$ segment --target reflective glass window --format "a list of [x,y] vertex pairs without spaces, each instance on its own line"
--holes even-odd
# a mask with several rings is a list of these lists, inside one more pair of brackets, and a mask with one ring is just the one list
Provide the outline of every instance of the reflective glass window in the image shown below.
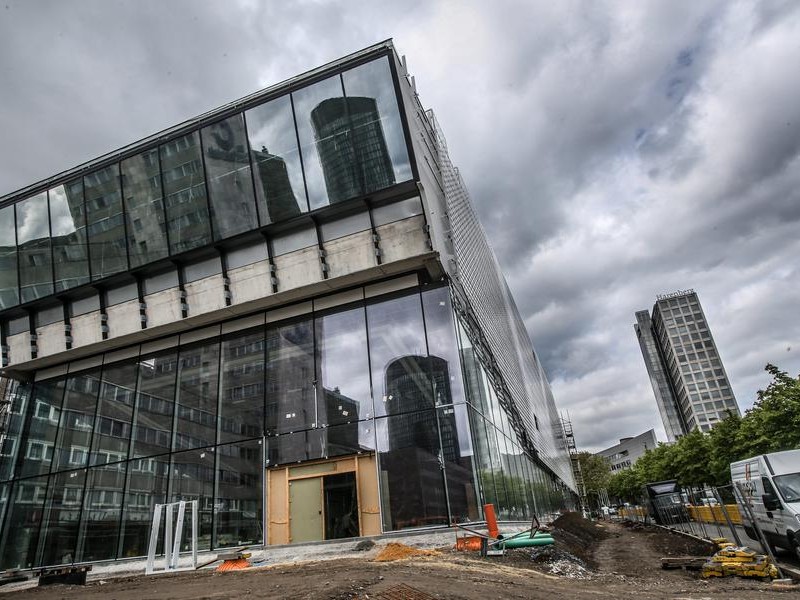
[[375,450],[374,420],[366,420],[322,428],[312,429],[270,437],[267,440],[267,464],[271,466],[357,454]]
[[36,382],[26,418],[28,429],[22,441],[19,452],[23,453],[18,476],[25,477],[48,473],[53,459],[56,437],[59,422],[65,383],[63,379]]
[[261,542],[263,526],[262,517],[262,449],[261,440],[252,440],[246,442],[217,446],[218,457],[214,509],[214,548],[256,544]]
[[496,501],[495,506],[498,516],[504,519],[508,518],[508,511],[509,501],[507,491],[507,486],[506,475],[503,469],[501,452],[498,443],[498,432],[487,419],[486,424],[486,432],[490,455],[490,464],[493,478],[495,483]]
[[[202,448],[173,454],[170,470],[170,502],[198,500],[198,524],[197,541],[198,549],[205,550],[210,549],[211,544],[213,500],[215,475],[215,453],[213,448]],[[191,535],[185,535],[180,549],[184,551],[191,549]],[[185,513],[184,531],[191,532],[190,510]]]
[[35,563],[37,545],[47,487],[47,476],[42,476],[15,482],[11,491],[11,500],[8,507],[0,551],[0,563],[4,569],[17,568],[32,568]]
[[43,192],[38,195],[16,203],[17,235],[19,262],[19,279],[21,298],[22,303],[29,302],[38,298],[53,294],[53,278],[47,198],[47,193]]
[[92,442],[91,465],[111,463],[127,459],[131,433],[137,374],[137,362],[131,361],[104,366],[103,368]]
[[420,197],[414,197],[378,207],[373,209],[373,220],[376,227],[422,214],[423,210]]
[[425,319],[425,330],[427,337],[429,355],[433,358],[438,358],[444,361],[441,377],[447,377],[446,382],[439,381],[434,375],[434,390],[436,405],[466,402],[461,372],[461,368],[452,307],[450,302],[449,289],[446,285],[438,288],[427,290],[422,293],[422,300]]
[[222,356],[219,415],[221,443],[260,436],[263,434],[265,386],[265,329],[260,328],[237,334],[222,341]]
[[[352,137],[348,113],[349,101],[343,94],[340,77],[336,75],[292,93],[308,193],[309,205],[312,210],[360,195],[362,187]],[[359,109],[361,103],[357,100],[352,109]]]
[[485,421],[481,415],[470,406],[468,411],[471,430],[474,436],[476,464],[482,492],[481,504],[491,503],[496,505],[497,501],[497,497],[493,472],[491,462],[492,458],[490,453],[489,442],[487,437]]
[[55,277],[55,291],[60,292],[89,282],[89,262],[86,227],[86,220],[83,197],[83,182],[79,180],[58,186],[49,191],[49,203],[52,237],[52,243]]
[[215,445],[216,438],[219,356],[219,340],[215,339],[202,345],[181,348],[179,358],[178,390],[176,400],[176,416],[175,449],[184,449]]
[[448,523],[448,512],[442,471],[439,460],[440,449],[436,416],[434,410],[430,410],[392,416],[375,421],[381,491],[382,512],[384,531]]
[[319,403],[319,418],[321,423],[330,425],[368,418],[373,415],[372,397],[370,393],[369,360],[367,349],[365,312],[363,305],[359,307],[318,317],[315,324],[316,343],[318,356],[317,363],[319,371],[317,395]]
[[346,71],[342,74],[353,130],[353,138],[359,160],[366,193],[389,187],[395,183],[409,180],[412,176],[407,149],[388,57],[384,57]]
[[95,369],[81,374],[68,377],[66,383],[59,430],[56,444],[55,461],[53,467],[53,471],[82,467],[87,466],[91,439],[100,384],[100,369]]
[[289,323],[269,325],[267,332],[267,374],[266,427],[269,434],[290,432],[314,427],[317,421],[313,382],[315,374],[313,322],[310,318]]
[[469,402],[483,415],[488,416],[491,410],[489,404],[488,394],[484,390],[482,369],[474,349],[464,329],[459,325],[459,335],[460,349],[464,372],[464,384],[466,387]]
[[112,165],[84,177],[84,186],[92,279],[97,280],[127,269],[127,260],[126,237],[118,170],[118,165]]
[[281,221],[294,217],[308,210],[301,163],[294,123],[291,98],[287,95],[258,106],[246,112],[246,117],[250,151],[255,172],[256,194],[262,224]]
[[123,505],[123,497],[127,463],[117,463],[89,469],[84,504],[79,531],[77,561],[95,561],[116,558],[119,535],[120,518]]
[[31,396],[31,384],[12,382],[9,394],[10,404],[6,432],[0,447],[0,480],[10,479],[15,473],[15,467],[20,446],[20,440]]
[[177,352],[173,350],[141,358],[139,362],[135,415],[132,436],[133,444],[132,457],[144,457],[168,452],[171,448],[171,441],[175,388],[177,372]]
[[0,310],[14,306],[19,303],[17,260],[17,250],[15,228],[15,209],[13,205],[0,209]]
[[136,267],[169,256],[167,237],[158,149],[153,149],[121,161],[121,172],[128,238],[128,248],[131,267]]
[[240,113],[206,127],[201,132],[204,151],[214,237],[218,239],[226,238],[258,227],[258,223],[243,114]]
[[56,565],[73,563],[76,556],[78,529],[86,477],[86,469],[74,470],[51,475],[48,490],[39,542],[38,565]]
[[444,466],[451,518],[460,521],[474,521],[479,519],[478,502],[473,461],[473,449],[466,406],[461,404],[437,409],[437,414],[440,433],[441,453]]
[[[122,541],[120,558],[143,556],[147,554],[150,531],[155,504],[166,503],[169,469],[169,456],[136,459],[129,462],[127,470],[127,484],[125,492],[121,534]],[[160,547],[159,552],[164,550]]]
[[167,225],[172,255],[194,248],[210,244],[212,240],[199,136],[197,131],[164,144],[160,148],[160,155],[166,207]]
[[440,357],[428,357],[419,293],[415,293],[394,299],[367,305],[367,315],[373,391],[376,416],[433,408],[433,379],[445,387],[449,380],[446,361]]

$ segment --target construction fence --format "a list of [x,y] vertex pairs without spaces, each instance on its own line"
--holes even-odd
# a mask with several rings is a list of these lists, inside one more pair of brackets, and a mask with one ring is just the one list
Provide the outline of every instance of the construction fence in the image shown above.
[[738,492],[731,484],[727,486],[699,488],[681,488],[678,493],[655,498],[648,506],[627,507],[620,509],[619,514],[624,519],[642,522],[653,523],[706,539],[725,538],[739,546],[749,546],[759,551],[767,552],[758,541],[749,537],[745,532],[744,525],[749,522],[742,513],[741,503],[736,501]]

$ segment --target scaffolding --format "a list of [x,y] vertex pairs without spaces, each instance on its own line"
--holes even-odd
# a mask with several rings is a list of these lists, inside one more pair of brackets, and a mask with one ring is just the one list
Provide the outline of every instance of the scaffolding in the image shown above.
[[569,455],[574,481],[579,494],[581,512],[587,517],[588,511],[588,502],[586,489],[581,467],[578,457],[578,453],[574,435],[573,427],[568,413],[561,413],[560,420],[564,445]]

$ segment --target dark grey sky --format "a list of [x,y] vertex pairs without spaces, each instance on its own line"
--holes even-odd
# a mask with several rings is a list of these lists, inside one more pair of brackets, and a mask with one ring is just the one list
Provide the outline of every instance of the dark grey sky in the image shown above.
[[0,11],[0,194],[9,192],[200,113],[385,38],[393,37],[400,52],[406,54],[424,104],[435,109],[527,324],[548,373],[560,409],[570,411],[579,446],[594,450],[652,427],[665,439],[632,326],[636,310],[651,307],[658,293],[693,287],[699,294],[741,407],[748,408],[767,381],[762,367],[769,361],[796,374],[800,369],[800,227],[800,4],[794,1],[532,2],[308,2],[111,0],[51,1],[1,0]]

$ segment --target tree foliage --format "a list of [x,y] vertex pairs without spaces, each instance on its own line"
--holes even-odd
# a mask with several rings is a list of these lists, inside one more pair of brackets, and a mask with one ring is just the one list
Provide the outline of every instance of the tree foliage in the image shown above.
[[609,493],[624,501],[634,501],[639,498],[644,483],[674,479],[682,486],[723,485],[730,483],[729,463],[755,455],[791,449],[800,448],[800,376],[794,378],[769,363],[765,369],[774,378],[765,390],[760,390],[754,406],[741,417],[731,413],[708,433],[695,430],[681,438],[674,444],[661,444],[645,453],[629,470],[621,471],[610,477],[607,482]]
[[593,454],[589,452],[578,452],[577,457],[581,470],[587,495],[593,492],[598,492],[607,488],[611,473],[608,462],[601,456]]

